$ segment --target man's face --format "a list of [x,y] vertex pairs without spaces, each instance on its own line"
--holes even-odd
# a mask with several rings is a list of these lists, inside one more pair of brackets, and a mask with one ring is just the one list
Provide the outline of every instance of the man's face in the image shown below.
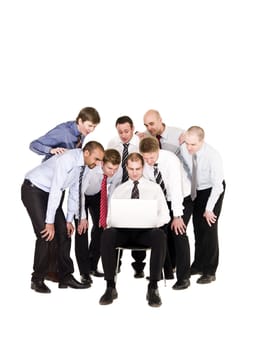
[[141,161],[134,161],[128,160],[127,169],[128,174],[129,178],[133,181],[137,181],[138,180],[142,177],[143,173],[143,167]]
[[188,152],[192,155],[199,151],[203,144],[204,140],[200,140],[198,136],[196,134],[190,133],[186,133],[185,136],[185,142]]
[[84,161],[85,165],[86,165],[91,169],[93,169],[96,165],[100,165],[102,161],[104,154],[105,153],[98,148],[96,148],[90,153],[88,150],[84,151]]
[[144,159],[145,163],[146,163],[151,166],[152,166],[157,162],[159,154],[159,152],[150,152],[148,153],[142,153],[142,155]]
[[111,177],[118,171],[119,167],[119,163],[118,165],[114,165],[110,162],[107,162],[102,164],[102,168],[104,175],[108,175],[106,176]]
[[119,136],[122,142],[123,143],[127,143],[131,140],[132,136],[133,138],[134,128],[132,128],[128,122],[121,124],[117,124],[116,128]]
[[157,136],[155,135],[161,134],[162,130],[162,119],[157,115],[153,113],[146,113],[144,117],[144,124],[148,131],[152,136]]
[[88,121],[82,122],[81,118],[78,123],[78,127],[81,134],[85,136],[86,136],[90,133],[94,131],[97,125],[98,124],[93,124],[92,122]]

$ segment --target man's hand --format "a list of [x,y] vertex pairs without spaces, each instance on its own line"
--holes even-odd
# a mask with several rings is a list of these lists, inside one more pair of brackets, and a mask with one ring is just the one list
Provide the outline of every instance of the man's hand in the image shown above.
[[181,235],[185,234],[186,230],[186,226],[182,218],[180,217],[174,217],[172,222],[171,224],[171,228],[175,233],[177,235],[181,234]]
[[86,231],[88,228],[88,220],[86,219],[81,219],[79,223],[77,229],[78,234],[81,235],[86,232]]
[[40,232],[42,237],[43,238],[47,241],[51,241],[54,238],[55,232],[54,224],[47,224],[46,222],[45,229]]
[[213,223],[214,225],[215,221],[216,223],[217,217],[212,211],[205,211],[205,214],[204,212],[203,216],[206,220],[209,226],[211,227]]

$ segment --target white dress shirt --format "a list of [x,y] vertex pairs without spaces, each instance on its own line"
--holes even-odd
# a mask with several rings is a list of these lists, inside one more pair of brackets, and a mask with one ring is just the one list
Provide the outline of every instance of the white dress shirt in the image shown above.
[[[107,146],[107,148],[111,148],[116,149],[120,154],[122,158],[123,150],[123,143],[118,135],[110,140]],[[133,152],[138,152],[139,150],[139,144],[140,140],[138,136],[134,134],[130,141],[127,143],[129,143],[128,152],[129,154]]]
[[[101,186],[104,174],[101,165],[98,165],[92,169],[89,169],[89,170],[83,178],[82,187],[82,219],[86,218],[85,205],[84,194],[88,196],[92,196],[100,192],[101,190]],[[107,177],[107,191],[108,199],[111,197],[112,193],[117,186],[121,184],[122,176],[122,170],[120,165],[116,173],[111,177]],[[78,214],[76,211],[76,215]]]
[[[190,190],[188,185],[188,193],[183,193],[182,171],[182,167],[180,161],[176,155],[169,151],[160,149],[159,156],[157,160],[158,168],[160,170],[165,186],[167,193],[167,201],[170,201],[174,216],[182,216],[184,207],[183,206],[183,200],[186,195],[190,194]],[[154,167],[149,165],[145,162],[143,173],[144,177],[152,181],[156,182],[154,175]],[[184,180],[188,182],[187,177],[184,177]],[[187,191],[187,188],[184,189]]]
[[[210,188],[212,189],[206,206],[206,210],[213,211],[215,205],[220,195],[223,191],[223,183],[224,177],[222,160],[220,154],[212,147],[206,143],[204,143],[200,150],[196,153],[197,157],[197,190],[202,190]],[[189,169],[191,176],[192,168],[192,157],[187,150],[186,146],[184,143],[181,147],[181,155],[186,163]]]
[[[148,200],[157,200],[158,210],[158,221],[157,226],[160,227],[168,223],[170,219],[168,207],[163,193],[160,186],[148,180],[143,177],[141,177],[138,184],[139,194],[139,199]],[[131,193],[134,185],[133,181],[129,179],[129,180],[123,183],[116,188],[115,189],[112,194],[111,199],[127,199],[131,198]],[[110,219],[110,205],[111,201],[109,201],[109,205],[107,223],[109,227],[111,226]]]
[[[28,172],[25,176],[25,178],[31,181],[35,186],[50,194],[49,195],[47,209],[45,222],[52,224],[54,223],[56,211],[59,205],[63,191],[67,188],[69,188],[67,221],[71,222],[76,211],[77,211],[79,182],[79,176],[81,168],[84,164],[83,150],[79,149],[71,149],[60,155],[55,155],[50,158],[35,168]],[[90,168],[86,167],[84,174],[88,172]]]

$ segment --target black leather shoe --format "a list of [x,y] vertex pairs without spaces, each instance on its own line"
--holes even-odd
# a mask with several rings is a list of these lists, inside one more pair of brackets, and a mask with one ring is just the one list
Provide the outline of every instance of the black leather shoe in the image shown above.
[[81,277],[81,283],[84,284],[92,284],[93,282],[93,281],[89,274],[83,274],[79,277]]
[[190,285],[190,280],[188,279],[182,279],[184,280],[180,280],[176,282],[172,288],[175,290],[182,290],[188,288]]
[[90,274],[96,277],[104,277],[104,273],[100,272],[97,270],[92,270],[91,269]]
[[102,296],[99,301],[100,305],[107,305],[112,303],[114,299],[116,299],[118,296],[116,288],[108,287],[105,292]]
[[45,284],[42,280],[37,280],[39,281],[31,281],[31,289],[35,290],[36,292],[43,293],[51,293],[51,291]]
[[134,276],[134,278],[144,278],[145,274],[144,276],[144,271],[142,270],[140,271],[135,271]]
[[147,294],[146,297],[147,301],[148,299],[148,304],[153,307],[157,307],[161,306],[162,302],[159,293],[158,288],[154,289],[152,288],[148,288]]
[[59,282],[59,276],[57,272],[48,272],[46,276],[45,275],[45,280],[51,281],[57,283]]
[[203,275],[199,278],[198,278],[196,282],[200,284],[207,284],[212,282],[216,280],[216,279],[215,275],[203,274],[205,275]]
[[61,288],[68,288],[68,287],[76,289],[83,289],[91,287],[91,285],[89,284],[83,284],[77,281],[73,276],[74,275],[70,275],[66,277],[60,282],[59,283],[58,287]]

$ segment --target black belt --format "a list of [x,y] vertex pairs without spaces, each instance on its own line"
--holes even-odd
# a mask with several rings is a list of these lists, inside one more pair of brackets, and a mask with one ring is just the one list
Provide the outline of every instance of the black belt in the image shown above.
[[25,179],[24,182],[24,184],[29,185],[32,187],[36,187],[29,179]]

